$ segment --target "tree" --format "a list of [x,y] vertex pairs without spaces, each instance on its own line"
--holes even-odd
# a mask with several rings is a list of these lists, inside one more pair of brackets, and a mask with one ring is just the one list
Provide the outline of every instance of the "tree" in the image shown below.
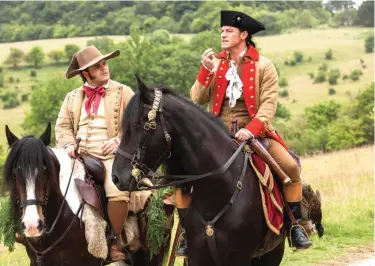
[[355,24],[361,26],[370,27],[374,27],[374,1],[363,1],[361,5],[358,10],[356,19],[355,20]]
[[345,9],[354,8],[356,4],[355,3],[354,1],[345,1],[329,0],[331,1],[327,1],[324,5],[325,9],[331,12],[332,13],[334,13],[341,10]]
[[107,53],[111,52],[114,44],[114,42],[112,39],[105,37],[101,37],[103,38],[96,38],[92,40],[87,41],[87,46],[93,45],[97,47],[102,53]]
[[31,50],[26,57],[26,61],[31,64],[35,67],[37,67],[44,62],[44,59],[45,55],[42,48],[38,46],[34,46]]
[[10,52],[5,62],[8,65],[12,65],[13,67],[17,67],[21,63],[24,58],[24,52],[21,50],[17,48],[10,48]]
[[76,52],[80,50],[80,47],[78,45],[72,44],[68,44],[66,45],[65,45],[64,49],[65,55],[65,59],[69,62],[71,61],[73,56]]
[[336,85],[337,83],[338,77],[339,79],[341,75],[339,69],[333,69],[329,71],[327,75],[328,77],[328,83],[331,85]]
[[53,50],[48,53],[48,57],[56,64],[60,63],[64,56],[64,52],[61,50]]
[[[53,126],[56,121],[57,117],[63,101],[67,93],[75,88],[79,87],[81,85],[81,81],[78,78],[66,80],[65,77],[55,75],[50,79],[39,83],[34,90],[31,95],[30,104],[31,109],[27,114],[22,126],[26,134],[38,134],[44,130],[48,122],[51,122]],[[54,133],[52,139],[54,141]]]
[[307,126],[313,130],[322,128],[327,126],[332,122],[338,119],[342,106],[338,103],[334,101],[327,101],[329,102],[325,102],[306,108],[305,111],[305,115],[307,119]]

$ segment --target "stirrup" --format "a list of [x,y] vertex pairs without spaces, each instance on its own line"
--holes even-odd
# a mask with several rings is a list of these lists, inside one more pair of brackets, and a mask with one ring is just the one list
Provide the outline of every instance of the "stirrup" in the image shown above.
[[296,246],[293,242],[292,239],[292,232],[293,228],[298,227],[302,229],[303,233],[305,236],[307,240],[311,242],[311,240],[309,240],[308,235],[306,231],[303,226],[302,226],[297,223],[298,224],[293,224],[290,229],[289,232],[288,236],[287,236],[289,247],[293,248],[293,250],[294,252],[302,250],[307,249],[312,246],[312,242],[310,245],[304,247],[298,248]]

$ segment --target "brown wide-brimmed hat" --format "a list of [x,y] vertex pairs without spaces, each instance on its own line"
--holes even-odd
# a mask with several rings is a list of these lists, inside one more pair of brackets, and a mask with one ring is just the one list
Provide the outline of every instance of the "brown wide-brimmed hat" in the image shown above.
[[82,71],[104,59],[110,59],[116,57],[120,55],[120,51],[118,49],[111,53],[104,55],[94,46],[93,45],[85,48],[81,50],[74,54],[67,71],[66,74],[67,79],[69,79],[77,75]]

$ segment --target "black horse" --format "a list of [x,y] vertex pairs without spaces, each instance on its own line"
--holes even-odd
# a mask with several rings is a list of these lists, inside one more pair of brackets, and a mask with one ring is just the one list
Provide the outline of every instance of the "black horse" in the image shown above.
[[[188,263],[192,266],[233,265],[237,266],[260,265],[280,265],[284,252],[285,233],[280,235],[274,248],[264,255],[253,258],[257,250],[262,244],[267,235],[268,230],[263,214],[261,198],[258,182],[253,170],[249,167],[245,167],[247,163],[246,154],[242,152],[232,140],[225,126],[220,119],[214,117],[189,101],[177,95],[172,89],[161,86],[157,88],[148,88],[137,75],[138,91],[133,97],[125,111],[123,122],[123,136],[113,164],[113,181],[120,190],[134,190],[139,188],[143,176],[155,176],[155,171],[164,160],[167,173],[170,179],[188,181],[193,187],[191,208],[187,211],[184,223],[189,247],[189,254]],[[218,215],[227,205],[236,193],[234,204],[229,206],[222,215]],[[219,219],[211,226],[204,221],[212,221],[217,215]],[[212,252],[212,245],[216,245],[216,252]],[[210,241],[207,235],[213,236]],[[207,244],[214,239],[214,243]],[[232,155],[232,161],[228,160]]]
[[[10,150],[4,166],[4,181],[10,192],[10,197],[15,220],[20,220],[22,233],[25,237],[22,242],[25,246],[31,266],[59,266],[104,265],[110,263],[94,257],[87,250],[88,245],[86,240],[84,223],[80,223],[80,217],[73,212],[65,201],[64,197],[60,190],[59,179],[59,163],[52,159],[49,146],[51,135],[51,124],[40,137],[26,136],[21,139],[17,138],[6,126],[6,134]],[[141,248],[130,257],[131,265],[143,266],[148,265],[157,266],[163,254],[157,255],[150,261],[148,251]],[[58,211],[62,205],[60,216]],[[70,186],[74,185],[73,179]]]

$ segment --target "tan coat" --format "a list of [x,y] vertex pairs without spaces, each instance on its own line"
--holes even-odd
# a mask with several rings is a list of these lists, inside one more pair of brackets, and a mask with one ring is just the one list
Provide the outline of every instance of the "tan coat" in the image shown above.
[[[85,94],[82,86],[67,94],[61,108],[57,119],[55,128],[56,138],[56,147],[60,148],[70,144],[76,144],[75,137],[77,133],[81,114],[81,110]],[[129,87],[114,81],[110,80],[104,99],[106,123],[108,136],[110,138],[118,137],[121,138],[121,124],[124,108],[126,107],[134,93]]]
[[[251,46],[248,50],[239,68],[239,74],[243,83],[243,95],[248,113],[250,122],[245,127],[251,131],[256,136],[268,131],[274,132],[271,122],[275,114],[277,105],[278,93],[278,76],[275,68],[272,62],[266,57],[259,55],[258,51]],[[215,115],[220,117],[225,121],[230,121],[229,115],[236,115],[226,112],[222,112],[225,103],[224,99],[226,90],[228,84],[225,75],[229,67],[229,60],[226,52],[220,52],[215,59],[215,67],[216,71],[213,74],[202,66],[195,82],[191,89],[191,98],[194,103],[202,105],[208,103],[208,110]]]

